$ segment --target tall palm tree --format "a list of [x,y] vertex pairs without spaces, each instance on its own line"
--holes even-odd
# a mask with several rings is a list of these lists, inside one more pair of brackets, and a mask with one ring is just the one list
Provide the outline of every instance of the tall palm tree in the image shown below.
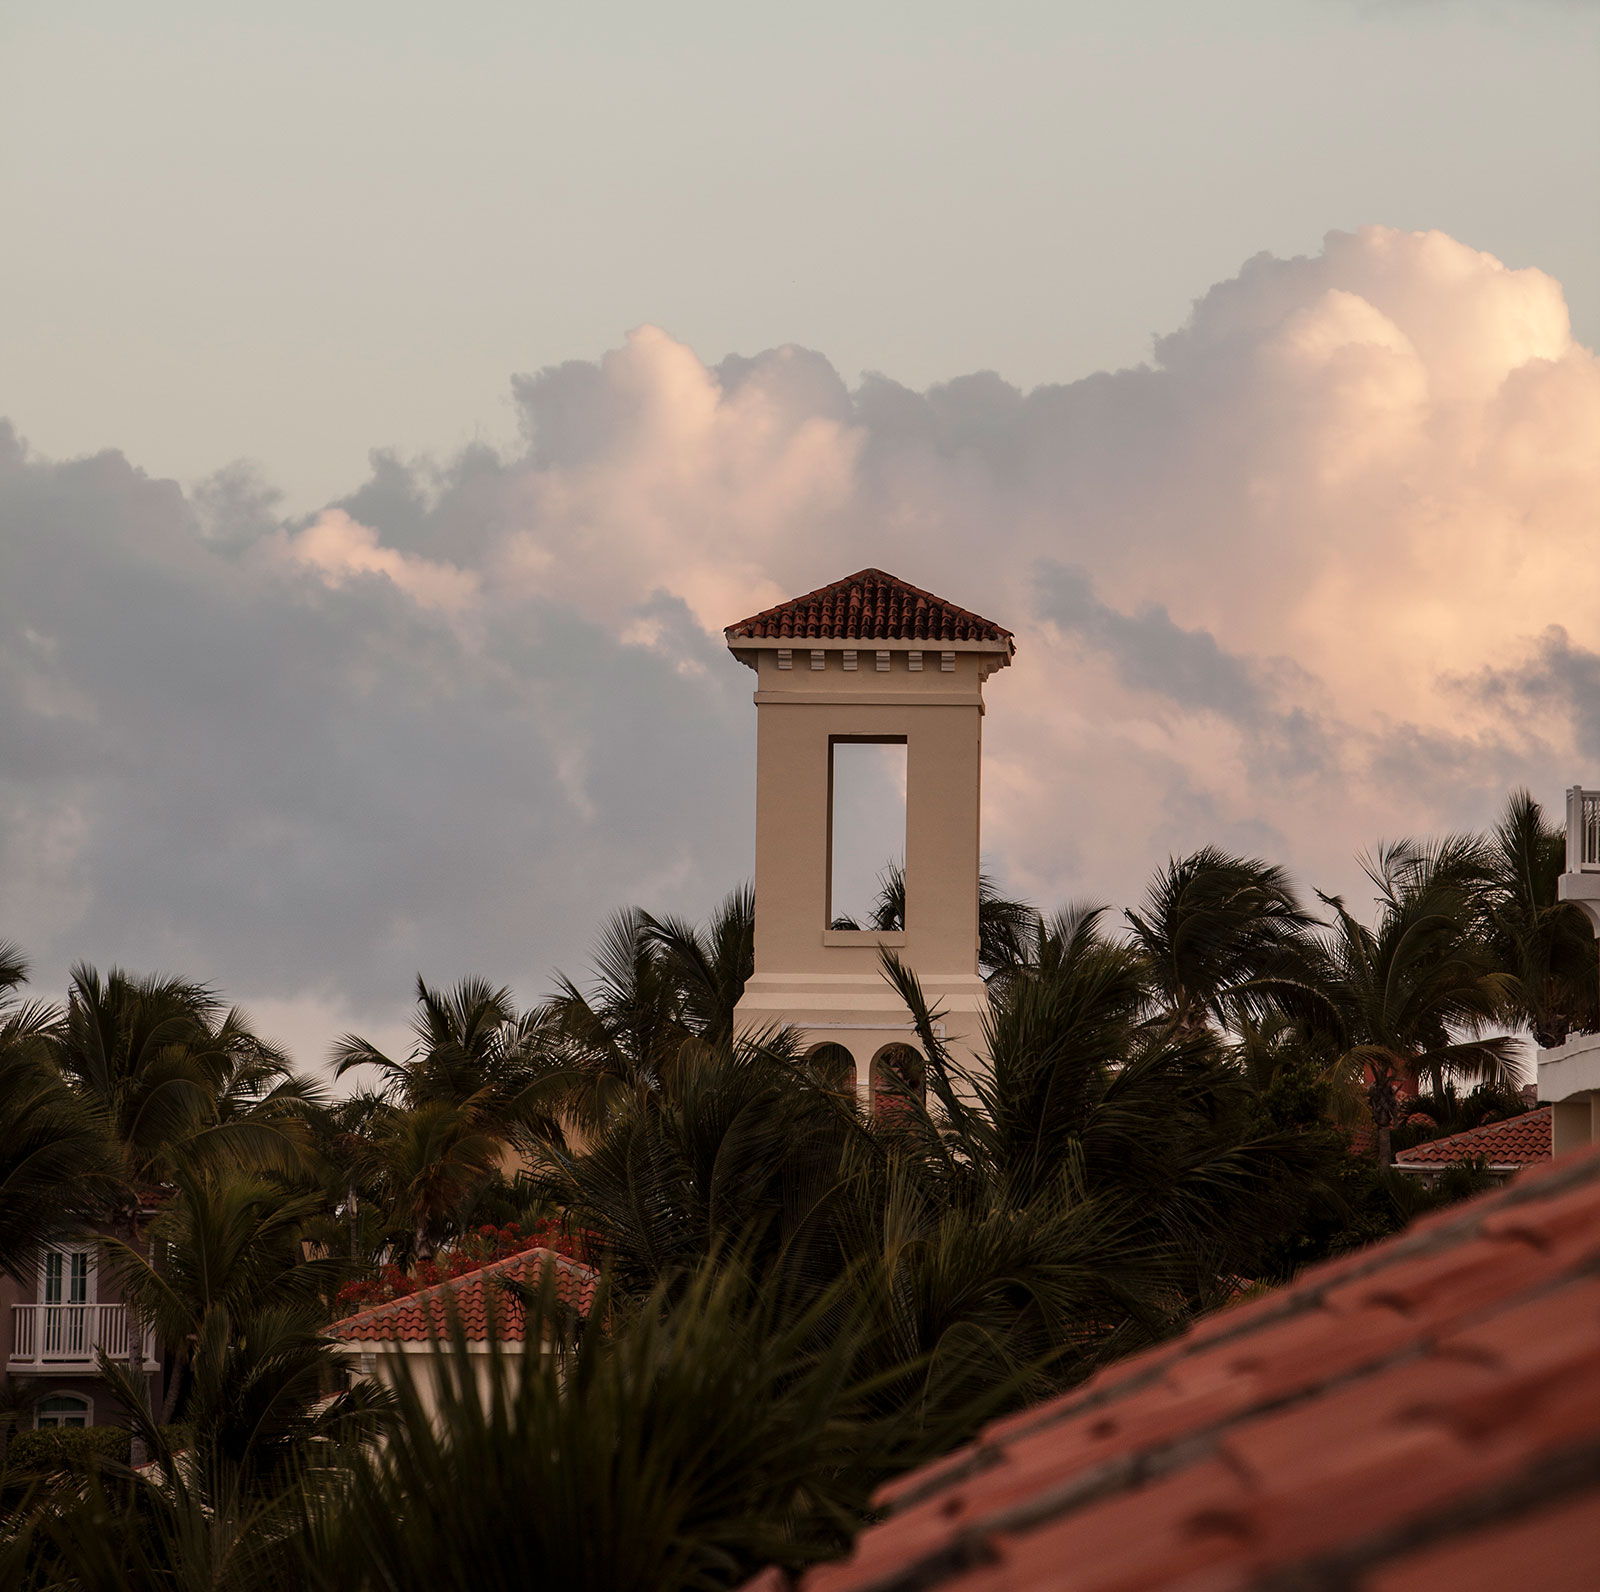
[[1481,847],[1470,837],[1451,836],[1429,847],[1404,841],[1385,848],[1366,866],[1378,889],[1378,920],[1372,927],[1358,921],[1338,897],[1321,897],[1335,915],[1324,942],[1322,982],[1330,1001],[1329,1027],[1339,1041],[1339,1071],[1350,1084],[1365,1079],[1380,1166],[1391,1162],[1391,1130],[1399,1115],[1399,1084],[1428,1078],[1439,1097],[1447,1078],[1469,1076],[1503,1082],[1513,1063],[1513,1041],[1484,1031],[1503,1020],[1514,1000],[1514,977],[1500,969],[1482,934],[1479,886],[1484,873]]
[[[537,1014],[538,1043],[551,1077],[547,1087],[559,1093],[562,1111],[586,1131],[598,1126],[629,1093],[657,1091],[689,1041],[698,1037],[685,1008],[697,1003],[715,1022],[736,974],[742,929],[736,909],[724,911],[720,967],[708,965],[700,975],[690,971],[698,957],[674,927],[670,932],[638,910],[619,913],[604,926],[595,955],[593,981],[586,991],[565,975],[558,977],[556,993]],[[686,984],[699,986],[686,995]]]
[[1514,981],[1511,998],[1516,1014],[1527,1023],[1540,1047],[1553,1048],[1573,1034],[1600,1030],[1600,967],[1593,930],[1576,906],[1558,899],[1558,881],[1565,865],[1565,827],[1546,822],[1542,807],[1526,789],[1513,790],[1490,839],[1485,859],[1487,935],[1495,956]]
[[315,1084],[294,1074],[285,1054],[255,1034],[240,1010],[227,1008],[206,986],[175,978],[134,976],[114,967],[106,976],[81,963],[72,970],[67,1010],[52,1047],[61,1071],[79,1094],[106,1115],[122,1151],[127,1177],[137,1185],[167,1180],[178,1165],[274,1166],[290,1172],[304,1168],[309,1138],[304,1118],[321,1100]]
[[434,1098],[412,1107],[385,1105],[374,1113],[364,1135],[351,1146],[349,1171],[355,1183],[371,1188],[388,1221],[388,1234],[398,1255],[419,1260],[431,1259],[443,1243],[459,1233],[466,1212],[500,1167],[508,1146],[504,1132],[484,1118],[471,1098],[466,1103]]
[[381,1077],[380,1089],[398,1103],[414,1107],[434,1102],[462,1104],[472,1100],[486,1121],[491,1118],[510,1127],[516,1105],[532,1076],[527,1052],[528,1023],[518,1016],[510,991],[477,977],[467,977],[450,990],[434,990],[419,974],[416,984],[416,1009],[412,1018],[413,1048],[403,1060],[393,1060],[359,1035],[347,1034],[334,1046],[335,1077],[361,1066],[375,1067]]
[[1220,1274],[1254,1275],[1261,1243],[1291,1220],[1313,1168],[1305,1146],[1289,1135],[1262,1130],[1248,1111],[1247,1091],[1225,1050],[1209,1032],[1182,1029],[1161,1016],[1149,1020],[1148,964],[1137,948],[1114,943],[1101,931],[1103,908],[1078,907],[1044,921],[1033,964],[996,983],[983,1027],[984,1067],[966,1068],[947,1050],[915,976],[886,951],[885,968],[911,1014],[928,1061],[929,1093],[939,1112],[928,1124],[951,1149],[960,1176],[982,1182],[985,1200],[1009,1211],[1092,1201],[1125,1247],[1130,1276],[1140,1268],[1197,1299]]
[[754,891],[748,883],[728,895],[703,928],[679,918],[642,915],[643,928],[660,953],[662,970],[674,990],[681,1019],[699,1039],[712,1046],[732,1041],[735,1009],[754,968]]
[[1142,910],[1124,913],[1145,962],[1155,1000],[1171,1022],[1185,1032],[1200,1032],[1211,1020],[1227,1024],[1231,1008],[1242,1006],[1255,1012],[1273,1000],[1311,994],[1304,957],[1311,919],[1301,906],[1285,871],[1258,859],[1240,858],[1208,846],[1183,858],[1170,860],[1150,883]]
[[464,1214],[500,1168],[538,1132],[553,1133],[572,1079],[554,1050],[547,1013],[518,1014],[509,990],[471,976],[447,991],[433,989],[419,975],[411,1052],[396,1061],[367,1040],[349,1033],[335,1046],[336,1077],[367,1066],[379,1073],[378,1093],[342,1110],[356,1118],[338,1138],[336,1151],[346,1183],[347,1219],[353,1218],[362,1187],[385,1211],[389,1238],[402,1254],[426,1260],[455,1233]]
[[201,1344],[220,1311],[236,1326],[273,1310],[298,1309],[319,1320],[323,1304],[344,1277],[341,1265],[329,1259],[304,1259],[299,1251],[302,1234],[323,1208],[317,1193],[290,1193],[280,1184],[238,1173],[215,1175],[180,1168],[174,1173],[175,1193],[150,1226],[148,1253],[117,1243],[112,1254],[128,1297],[173,1355],[163,1420],[170,1421],[181,1404]]
[[60,1010],[41,1002],[19,1000],[15,992],[26,981],[27,963],[15,945],[0,941],[0,1270],[17,1276],[39,1244],[115,1206],[121,1193],[117,1159],[107,1123],[92,1103],[81,1098],[68,1087],[53,1063],[52,1046],[60,1025]]

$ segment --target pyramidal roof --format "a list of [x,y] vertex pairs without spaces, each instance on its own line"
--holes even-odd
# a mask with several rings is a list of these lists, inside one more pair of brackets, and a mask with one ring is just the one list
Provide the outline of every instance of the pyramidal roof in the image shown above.
[[1010,630],[880,570],[870,567],[733,624],[725,632],[730,644],[739,639],[929,642],[984,642],[1010,650],[1013,639]]

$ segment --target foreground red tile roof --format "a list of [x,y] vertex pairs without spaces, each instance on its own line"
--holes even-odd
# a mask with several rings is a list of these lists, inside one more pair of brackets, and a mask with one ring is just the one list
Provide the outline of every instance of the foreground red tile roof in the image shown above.
[[[884,1489],[888,1518],[862,1533],[849,1560],[813,1569],[797,1582],[804,1592],[1330,1592],[1591,1592],[1600,1585],[1600,1148],[1521,1175],[1504,1188],[1437,1214],[1378,1246],[1309,1270],[1296,1283],[1207,1317],[1183,1337],[1108,1368],[1077,1391],[991,1426],[973,1445]],[[750,1585],[765,1592],[789,1585],[771,1570]]]
[[943,641],[1011,643],[1011,631],[880,570],[869,568],[731,625],[725,633],[728,638],[773,639]]
[[1549,1161],[1552,1155],[1552,1110],[1545,1107],[1517,1117],[1420,1144],[1396,1154],[1394,1163],[1399,1167],[1440,1167],[1464,1160],[1482,1158],[1494,1169],[1508,1170]]
[[592,1305],[598,1275],[590,1268],[545,1249],[532,1249],[390,1302],[372,1306],[327,1327],[326,1335],[347,1342],[429,1342],[430,1334],[444,1340],[451,1335],[453,1310],[469,1342],[487,1340],[489,1311],[494,1308],[499,1335],[504,1341],[524,1340],[523,1312],[512,1291],[500,1283],[519,1282],[532,1286],[540,1284],[546,1266],[554,1266],[556,1298],[586,1316]]

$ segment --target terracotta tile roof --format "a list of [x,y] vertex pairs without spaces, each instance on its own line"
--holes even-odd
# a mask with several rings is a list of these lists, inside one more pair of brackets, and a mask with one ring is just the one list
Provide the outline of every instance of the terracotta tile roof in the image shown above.
[[869,568],[731,625],[724,632],[731,642],[737,638],[766,639],[945,641],[1011,643],[1011,631],[880,570]]
[[[990,1426],[973,1445],[884,1489],[878,1500],[889,1516],[862,1534],[849,1560],[815,1568],[797,1582],[803,1592],[1142,1592],[1461,1592],[1600,1587],[1600,1149],[1563,1158],[1362,1252],[1311,1269],[1293,1284],[1213,1314],[1180,1338],[1110,1367],[1075,1392]],[[770,1570],[750,1585],[769,1592],[788,1584]]]
[[1467,1159],[1482,1158],[1494,1168],[1521,1167],[1549,1161],[1552,1155],[1552,1110],[1545,1107],[1520,1116],[1421,1144],[1395,1154],[1396,1167],[1439,1167]]
[[520,1342],[524,1336],[523,1314],[509,1290],[498,1286],[503,1280],[537,1284],[546,1265],[555,1266],[557,1298],[586,1315],[592,1304],[598,1275],[590,1268],[544,1249],[532,1249],[390,1302],[372,1306],[334,1323],[325,1331],[328,1336],[347,1342],[428,1342],[431,1332],[441,1338],[450,1337],[452,1308],[457,1314],[468,1341],[483,1341],[488,1335],[488,1314],[492,1301],[501,1338]]

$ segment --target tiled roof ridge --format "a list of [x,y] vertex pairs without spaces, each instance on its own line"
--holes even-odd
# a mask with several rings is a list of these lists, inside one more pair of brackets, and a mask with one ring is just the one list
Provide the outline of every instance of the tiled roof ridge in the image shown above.
[[[1522,1114],[1420,1143],[1396,1154],[1395,1163],[1413,1165],[1443,1165],[1454,1161],[1473,1158],[1473,1152],[1506,1148],[1518,1163],[1548,1159],[1550,1152],[1549,1136],[1553,1115],[1551,1106],[1543,1106]],[[1530,1135],[1543,1139],[1542,1145],[1509,1143]],[[1519,1150],[1528,1154],[1516,1156]],[[1489,1163],[1495,1164],[1492,1154]]]
[[[1506,1557],[1535,1543],[1544,1563],[1589,1562],[1580,1543],[1600,1543],[1600,1149],[1520,1174],[1516,1181],[1352,1256],[1323,1263],[1278,1292],[1217,1311],[1179,1339],[1102,1370],[1084,1389],[991,1424],[971,1446],[881,1489],[875,1501],[884,1512],[846,1560],[814,1568],[794,1583],[808,1592],[959,1592],[1054,1585],[1066,1563],[1081,1588],[1225,1587],[1260,1592],[1376,1588],[1375,1566],[1385,1592],[1454,1592],[1448,1569],[1498,1552],[1496,1586],[1545,1584],[1532,1564],[1521,1581]],[[1443,1470],[1416,1486],[1402,1480],[1423,1458],[1436,1453]],[[790,1584],[769,1571],[748,1592],[773,1592]],[[1422,1580],[1408,1572],[1391,1585],[1390,1564],[1424,1565]],[[1559,1536],[1543,1534],[1551,1514],[1562,1515]]]
[[820,640],[896,640],[1012,642],[1012,632],[994,622],[878,568],[868,567],[732,624],[724,632],[730,638]]
[[[1321,1309],[1328,1292],[1374,1276],[1400,1262],[1447,1252],[1464,1238],[1481,1236],[1485,1221],[1497,1220],[1507,1208],[1552,1197],[1600,1179],[1600,1161],[1585,1168],[1566,1161],[1525,1173],[1496,1193],[1492,1208],[1483,1210],[1478,1200],[1437,1213],[1391,1239],[1316,1267],[1314,1276],[1246,1302],[1222,1308],[1199,1321],[1164,1348],[1144,1352],[1152,1358],[1133,1373],[1102,1388],[1094,1387],[1095,1377],[1079,1391],[997,1423],[988,1442],[984,1437],[927,1469],[924,1486],[901,1493],[893,1482],[883,1492],[897,1509],[942,1489],[951,1480],[971,1472],[956,1463],[962,1459],[978,1461],[983,1450],[994,1450],[975,1470],[1001,1457],[1007,1444],[1088,1412],[1104,1408],[1161,1380],[1178,1363],[1227,1343],[1243,1340],[1265,1329]],[[1115,1374],[1115,1362],[1104,1370]]]
[[337,1320],[324,1330],[327,1334],[344,1335],[340,1329],[349,1329],[351,1334],[382,1323],[411,1309],[429,1309],[442,1296],[462,1291],[464,1287],[492,1280],[519,1269],[531,1260],[554,1261],[558,1270],[564,1270],[587,1281],[597,1276],[593,1269],[549,1249],[535,1246],[396,1298],[371,1305]]
[[[1261,1592],[1303,1592],[1307,1588],[1357,1587],[1360,1573],[1403,1554],[1443,1542],[1501,1519],[1522,1517],[1600,1484],[1600,1436],[1567,1445],[1535,1461],[1506,1482],[1498,1481],[1392,1526],[1382,1527],[1332,1552],[1314,1553],[1250,1584]],[[1085,1485],[1079,1477],[1058,1490],[1062,1497],[1054,1509],[1046,1497],[985,1515],[957,1537],[875,1579],[856,1583],[852,1592],[921,1592],[936,1587],[946,1574],[993,1565],[997,1557],[985,1542],[994,1532],[1026,1530],[1056,1519],[1074,1507],[1088,1507],[1115,1493],[1153,1481],[1175,1470],[1118,1463],[1104,1466],[1104,1487]],[[1181,1439],[1168,1446],[1182,1453],[1183,1464],[1208,1456],[1189,1452]],[[749,1582],[747,1592],[774,1592],[781,1583]]]

